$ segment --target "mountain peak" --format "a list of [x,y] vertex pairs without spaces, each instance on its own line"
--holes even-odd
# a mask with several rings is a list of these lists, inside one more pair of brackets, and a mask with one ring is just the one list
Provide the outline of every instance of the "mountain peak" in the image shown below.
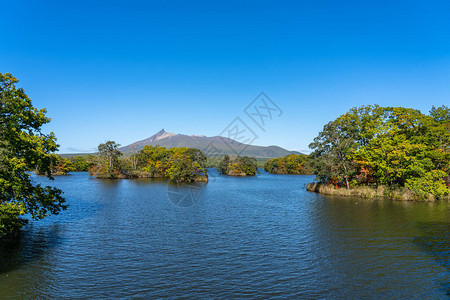
[[[118,149],[124,153],[141,150],[146,145],[160,146],[168,148],[179,147],[196,148],[212,156],[221,156],[226,154],[231,155],[242,154],[240,155],[262,158],[272,158],[284,156],[295,153],[296,155],[297,152],[287,150],[277,146],[271,146],[267,147],[252,145],[246,145],[228,138],[218,136],[210,137],[202,135],[186,135],[167,132],[163,129],[146,139],[138,141],[130,145]],[[213,144],[216,152],[211,153],[211,144]]]
[[155,141],[163,139],[171,136],[175,136],[177,134],[166,132],[163,127],[159,132],[158,132],[152,136],[147,140],[151,141]]

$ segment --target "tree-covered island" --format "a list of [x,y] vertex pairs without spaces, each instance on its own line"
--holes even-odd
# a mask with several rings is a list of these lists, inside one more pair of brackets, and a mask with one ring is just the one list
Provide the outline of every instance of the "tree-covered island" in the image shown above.
[[165,147],[153,146],[146,146],[138,152],[125,157],[121,158],[122,154],[118,149],[120,145],[112,141],[107,142],[99,145],[97,163],[92,166],[89,170],[90,175],[99,178],[107,178],[111,179],[122,178],[163,178],[178,182],[207,182],[208,178],[207,171],[205,167],[206,157],[200,150],[196,149],[182,147],[166,149]]
[[260,173],[258,170],[257,161],[255,158],[237,156],[233,158],[228,155],[225,155],[219,164],[217,169],[220,174],[231,176],[254,176]]
[[295,155],[297,154],[293,154],[278,158],[270,159],[264,164],[264,170],[272,174],[287,174],[298,175],[311,174],[309,170],[305,168],[305,166],[308,156],[303,154]]
[[333,121],[328,123],[309,146],[314,150],[308,158],[308,166],[317,176],[318,182],[312,183],[307,186],[308,190],[325,194],[348,195],[355,195],[365,197],[387,197],[400,200],[432,200],[449,199],[450,136],[450,110],[447,106],[435,107],[426,115],[415,109],[399,107],[380,107],[375,105],[355,108]]

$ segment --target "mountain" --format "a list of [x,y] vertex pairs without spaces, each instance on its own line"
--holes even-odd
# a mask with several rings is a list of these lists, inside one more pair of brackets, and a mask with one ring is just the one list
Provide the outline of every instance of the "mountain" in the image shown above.
[[289,151],[283,148],[276,146],[261,146],[249,145],[241,143],[229,138],[218,136],[209,137],[202,135],[185,135],[166,132],[163,128],[161,131],[148,138],[120,148],[118,149],[125,154],[140,150],[146,145],[156,145],[168,148],[177,147],[182,147],[195,148],[199,149],[208,156],[222,156],[226,154],[235,155],[248,156],[258,158],[273,158],[285,156],[291,154],[299,154],[299,152],[293,151]]

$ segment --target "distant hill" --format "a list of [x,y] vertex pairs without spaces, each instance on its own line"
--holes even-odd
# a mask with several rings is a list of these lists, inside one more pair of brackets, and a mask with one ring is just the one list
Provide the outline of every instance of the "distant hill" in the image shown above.
[[293,151],[289,151],[283,148],[276,146],[256,146],[243,144],[229,138],[217,136],[211,137],[200,135],[185,135],[166,132],[163,128],[161,131],[148,138],[120,148],[118,149],[125,154],[125,155],[134,151],[139,151],[146,145],[157,145],[168,148],[179,147],[197,148],[203,152],[208,156],[222,156],[226,154],[235,155],[248,156],[258,158],[273,158],[285,156],[291,154],[300,154],[299,152]]

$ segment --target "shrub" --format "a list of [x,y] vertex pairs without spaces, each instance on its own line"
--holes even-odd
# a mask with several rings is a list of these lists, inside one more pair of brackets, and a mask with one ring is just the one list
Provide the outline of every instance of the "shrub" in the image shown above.
[[442,199],[449,194],[449,189],[446,185],[444,179],[448,175],[444,172],[439,170],[433,170],[428,172],[422,177],[413,178],[407,180],[405,186],[411,190],[422,200],[430,200],[433,198]]

